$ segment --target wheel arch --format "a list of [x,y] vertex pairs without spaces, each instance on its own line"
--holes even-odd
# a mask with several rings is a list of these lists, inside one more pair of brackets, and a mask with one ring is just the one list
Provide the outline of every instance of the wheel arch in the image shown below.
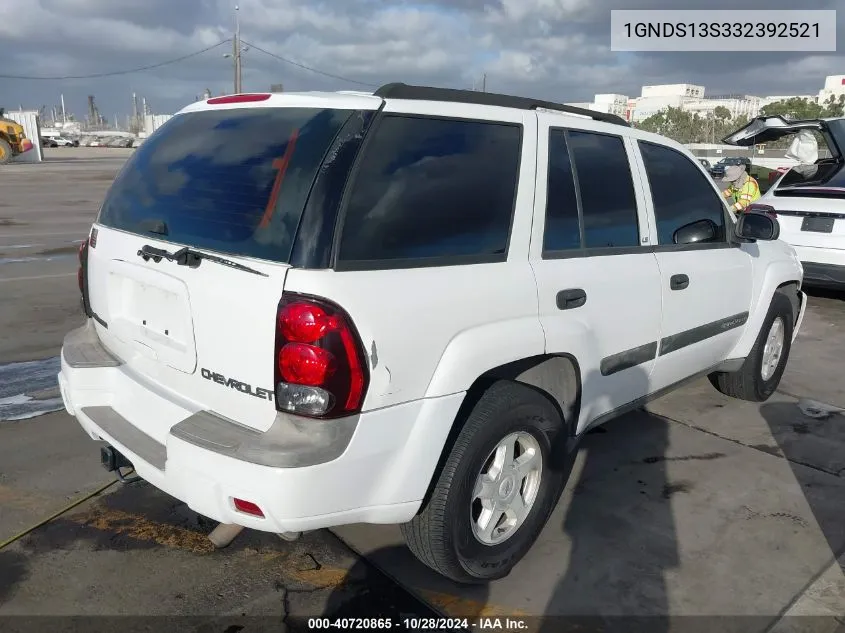
[[728,358],[745,358],[750,352],[756,340],[774,296],[776,292],[781,292],[789,297],[793,309],[794,323],[796,323],[802,306],[799,292],[802,284],[800,270],[791,261],[779,260],[769,264],[763,273],[761,281],[755,283],[754,296],[758,298],[750,307],[750,315],[743,334]]
[[[575,437],[578,419],[580,413],[582,381],[580,364],[574,355],[566,353],[538,355],[502,364],[486,371],[476,378],[467,390],[444,443],[420,506],[420,510],[426,506],[443,469],[449,453],[469,414],[490,386],[499,381],[516,382],[530,387],[545,396],[557,409],[563,421],[565,430],[560,439],[564,443]],[[555,442],[557,447],[562,442]]]

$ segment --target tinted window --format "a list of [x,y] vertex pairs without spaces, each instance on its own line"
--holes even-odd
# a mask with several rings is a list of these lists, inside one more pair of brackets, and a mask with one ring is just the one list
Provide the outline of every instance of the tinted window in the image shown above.
[[674,244],[673,236],[676,230],[690,223],[705,219],[711,220],[717,226],[716,241],[725,241],[725,206],[707,178],[686,156],[670,148],[641,141],[639,142],[651,190],[658,232],[658,244]]
[[[201,248],[283,262],[289,259],[293,239],[309,190],[326,151],[339,129],[350,115],[350,111],[291,108],[250,108],[201,111],[174,116],[135,151],[107,193],[98,221],[107,226]],[[151,233],[163,226],[167,234]]]
[[570,131],[567,136],[570,150],[575,167],[582,208],[586,248],[609,247],[630,247],[639,245],[637,208],[631,172],[623,140],[619,137],[580,131]]
[[399,260],[469,256],[489,261],[505,258],[514,204],[520,159],[521,126],[507,124],[436,119],[390,115],[381,120],[373,131],[351,191],[340,244],[339,259],[344,261]]
[[549,138],[549,155],[546,215],[544,234],[544,251],[576,249],[581,247],[581,243],[576,192],[573,173],[564,132],[560,130],[551,130]]

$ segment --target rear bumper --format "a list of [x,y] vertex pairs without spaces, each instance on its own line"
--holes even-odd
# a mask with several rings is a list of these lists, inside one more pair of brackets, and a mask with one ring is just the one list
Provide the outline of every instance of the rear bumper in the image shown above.
[[[93,439],[109,442],[132,462],[138,475],[156,487],[182,501],[197,512],[218,521],[271,532],[302,531],[353,523],[402,523],[415,515],[425,494],[445,440],[464,394],[415,401],[331,422],[321,422],[279,414],[271,428],[263,433],[187,404],[134,376],[131,370],[102,346],[91,321],[65,338],[59,383],[65,407]],[[145,423],[155,419],[173,420],[164,444],[145,432]],[[261,518],[238,512],[233,505],[235,497],[258,504],[265,516]]]
[[845,249],[815,248],[811,247],[793,246],[804,268],[804,285],[811,287],[845,288]]

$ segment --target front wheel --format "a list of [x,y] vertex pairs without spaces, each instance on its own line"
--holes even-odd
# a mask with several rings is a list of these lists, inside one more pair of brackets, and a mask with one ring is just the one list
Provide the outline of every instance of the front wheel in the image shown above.
[[432,492],[418,515],[400,528],[409,548],[418,559],[437,572],[458,583],[477,584],[505,577],[533,545],[546,523],[558,499],[566,477],[565,470],[552,466],[552,448],[565,428],[558,410],[546,396],[525,385],[502,381],[491,386],[475,405],[450,449]]
[[755,402],[762,402],[768,399],[777,389],[785,369],[790,351],[794,327],[793,304],[783,292],[777,291],[774,295],[767,314],[755,343],[740,369],[734,372],[714,372],[708,376],[711,383],[718,391],[730,397]]

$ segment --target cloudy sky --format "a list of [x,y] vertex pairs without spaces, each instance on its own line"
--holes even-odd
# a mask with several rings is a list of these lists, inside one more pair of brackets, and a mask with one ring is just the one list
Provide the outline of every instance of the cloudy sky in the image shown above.
[[[827,74],[845,74],[845,8],[839,0],[745,0],[741,4],[727,0],[381,0],[239,0],[242,40],[298,63],[360,83],[324,76],[275,59],[255,48],[244,53],[244,89],[260,91],[282,82],[287,90],[318,89],[366,89],[392,81],[470,88],[486,73],[488,90],[570,102],[592,100],[594,93],[611,92],[637,96],[642,84],[689,82],[706,86],[707,94],[746,93],[762,95],[818,92]],[[234,0],[0,0],[0,49],[4,57],[0,73],[34,77],[63,77],[104,73],[153,64],[195,52],[232,36]],[[759,9],[763,18],[770,9],[794,9],[797,5],[806,9],[832,9],[839,5],[837,53],[673,53],[637,54],[610,51],[610,9],[696,8],[701,9]],[[180,63],[149,71],[90,79],[38,80],[0,79],[0,104],[7,108],[53,106],[64,93],[68,109],[83,117],[88,94],[93,94],[103,115],[125,117],[131,110],[131,92],[145,96],[155,112],[169,113],[194,100],[206,87],[216,94],[232,91],[232,62],[222,55],[232,50],[229,43]]]

